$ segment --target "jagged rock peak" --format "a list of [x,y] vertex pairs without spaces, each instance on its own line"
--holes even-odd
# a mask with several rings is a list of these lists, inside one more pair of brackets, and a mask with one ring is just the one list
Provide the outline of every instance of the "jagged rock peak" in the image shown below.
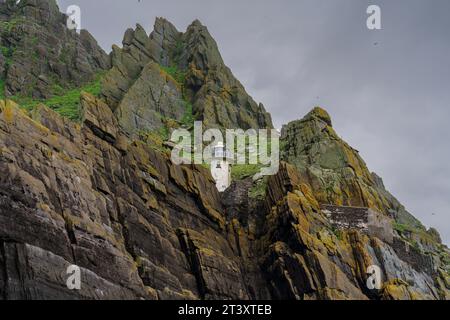
[[239,128],[273,128],[272,120],[262,104],[257,104],[248,94],[243,86],[235,77],[232,72],[225,64],[216,42],[207,29],[196,19],[187,29],[182,38],[183,46],[182,54],[177,57],[178,64],[181,69],[186,70],[186,85],[189,94],[192,98],[193,109],[195,118],[203,121],[206,127]]
[[99,46],[93,37],[85,30],[78,33],[67,28],[66,23],[67,16],[60,12],[55,0],[25,0],[16,5],[14,1],[8,1],[0,5],[0,44],[4,50],[0,56],[0,80],[4,80],[5,88],[1,88],[6,96],[24,96],[36,98],[48,98],[63,89],[81,85],[93,80],[99,71],[109,69],[110,65],[109,57]]
[[316,107],[301,120],[294,121],[283,127],[282,134],[282,140],[285,147],[282,151],[282,159],[296,166],[304,180],[310,183],[317,198],[321,204],[327,204],[364,207],[369,207],[395,219],[399,223],[423,230],[422,224],[410,214],[396,198],[386,190],[382,179],[378,175],[371,173],[357,150],[353,148],[340,137],[333,128],[330,115],[322,108]]
[[204,27],[204,26],[199,19],[195,19],[190,25],[189,27]]
[[[114,45],[112,56],[112,68],[105,77],[102,86],[102,95],[118,117],[120,124],[133,124],[135,129],[127,125],[124,129],[131,134],[137,131],[146,131],[159,130],[164,121],[155,121],[155,117],[166,118],[170,110],[177,110],[177,118],[165,119],[179,121],[184,118],[203,121],[205,128],[273,128],[271,117],[265,110],[263,104],[257,104],[247,93],[242,85],[234,76],[231,71],[224,63],[219,51],[217,44],[208,31],[199,21],[194,21],[183,34],[172,24],[164,18],[156,18],[154,29],[148,37],[143,28],[138,25],[135,29],[128,29],[125,34],[122,49]],[[149,105],[145,97],[151,96],[154,88],[152,84],[145,85],[144,79],[150,78],[148,72],[152,71],[151,79],[156,77],[155,66],[161,70],[158,82],[164,83],[168,74],[176,83],[170,83],[171,90],[167,91],[163,100],[156,99],[157,103]],[[179,106],[184,104],[187,117],[183,117]],[[143,84],[137,96],[136,84]],[[149,63],[155,63],[152,68],[145,68]],[[120,120],[126,114],[126,121]],[[189,123],[182,123],[188,127]],[[133,105],[128,103],[134,101]]]
[[154,31],[161,35],[180,34],[180,33],[177,29],[171,22],[166,19],[162,17],[157,17],[155,20],[154,27]]
[[148,41],[149,41],[147,33],[144,28],[143,26],[138,23],[134,29],[131,28],[127,29],[124,35],[122,43],[124,47],[132,45],[139,46],[147,47],[148,45]]
[[[340,140],[340,139],[335,132],[332,125],[332,121],[331,117],[327,111],[321,107],[316,106],[300,120],[295,120],[282,127],[281,134],[282,139],[288,139],[290,138],[302,140],[302,144],[308,144],[316,140],[315,136],[322,136],[321,140],[329,139],[331,135]],[[326,135],[322,134],[326,128]]]
[[158,58],[160,64],[167,67],[174,63],[174,57],[177,53],[177,47],[180,47],[181,41],[182,33],[178,31],[176,27],[170,22],[164,18],[157,17],[154,24],[154,29],[150,36],[150,40],[153,40],[154,44],[155,44],[158,56],[156,58],[158,63]]
[[[59,8],[55,0],[22,0],[18,4],[16,0],[8,0],[0,2],[0,11],[10,13],[21,12],[30,17],[33,17],[33,15],[29,15],[29,13],[42,13],[47,12],[47,17],[54,17],[62,14],[60,13]],[[38,18],[43,16],[38,15],[34,15],[34,17]]]
[[216,42],[209,32],[206,26],[205,26],[198,20],[194,20],[188,27],[183,37],[186,49],[185,55],[181,58],[181,63],[184,64],[183,67],[187,67],[192,62],[197,69],[206,71],[213,68],[224,66],[224,62],[220,53],[218,46]]
[[328,112],[324,109],[318,106],[316,107],[306,115],[304,119],[319,119],[323,121],[328,125],[332,127],[332,121],[330,116]]

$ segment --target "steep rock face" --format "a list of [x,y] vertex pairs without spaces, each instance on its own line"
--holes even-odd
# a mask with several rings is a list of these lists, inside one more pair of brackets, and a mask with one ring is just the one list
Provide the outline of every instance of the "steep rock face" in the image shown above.
[[[336,231],[321,208],[312,187],[291,164],[282,163],[279,173],[268,180],[265,200],[244,196],[252,187],[253,181],[237,182],[230,192],[239,193],[237,197],[219,196],[208,171],[202,167],[173,165],[167,155],[154,150],[141,142],[128,140],[108,105],[89,94],[83,94],[81,101],[83,122],[81,126],[64,119],[41,104],[28,115],[11,101],[0,101],[0,297],[7,299],[86,299],[318,299],[448,299],[448,277],[438,257],[431,261],[420,251],[411,254],[407,243],[397,235],[392,245],[356,228]],[[82,289],[74,292],[66,288],[67,267],[73,263],[81,267]],[[383,278],[382,291],[367,290],[367,266],[380,265]]]
[[[415,282],[418,286],[417,291],[405,293],[403,289],[399,290],[397,294],[414,298],[415,293],[425,297],[445,297],[448,293],[446,286],[438,283],[448,281],[448,249],[442,245],[434,229],[426,230],[419,221],[412,216],[397,199],[386,190],[380,177],[369,171],[365,163],[359,155],[358,151],[352,148],[337,135],[333,129],[331,119],[327,112],[320,108],[316,108],[301,120],[292,122],[283,128],[282,137],[282,155],[283,159],[294,165],[299,174],[299,180],[309,185],[314,196],[319,204],[338,206],[351,206],[359,208],[343,208],[343,212],[355,212],[363,207],[372,209],[392,219],[395,226],[394,240],[388,244],[381,241],[371,239],[368,252],[377,253],[377,259],[372,258],[372,262],[377,262],[381,263],[388,281],[395,281],[390,286],[386,286],[385,290],[394,290],[395,285],[400,285],[396,280],[395,275],[405,283]],[[436,280],[434,290],[428,291],[423,288],[430,286],[430,279],[436,279],[437,274],[441,275],[441,280]],[[426,275],[426,280],[421,276],[417,275],[417,271]],[[364,283],[365,279],[359,279],[359,283]],[[376,238],[373,233],[368,238]],[[382,234],[386,234],[386,230],[382,230]],[[388,294],[384,298],[393,296]]]
[[59,11],[57,4],[54,0],[25,0],[16,5],[14,1],[9,0],[4,3],[0,3],[0,43],[2,50],[2,58],[0,58],[0,78],[5,80],[5,88],[1,88],[6,96],[18,95],[36,98],[48,98],[60,88],[66,88],[83,84],[93,80],[98,72],[109,68],[110,64],[109,58],[89,33],[84,30],[79,33],[67,29],[66,24],[67,17]]
[[284,127],[282,133],[282,143],[284,147],[282,154],[284,160],[296,166],[304,180],[310,183],[316,196],[320,203],[363,207],[369,207],[394,217],[403,222],[407,222],[413,226],[421,227],[420,222],[410,215],[405,209],[390,193],[385,190],[382,180],[375,174],[371,173],[357,151],[351,147],[337,135],[332,126],[331,118],[325,110],[317,107],[301,120],[292,122]]
[[[123,41],[123,48],[113,46],[112,59],[112,68],[104,78],[102,95],[115,112],[120,122],[125,122],[124,128],[128,133],[133,133],[128,124],[133,123],[136,130],[159,130],[162,123],[154,120],[156,114],[163,119],[171,119],[181,122],[184,114],[189,113],[197,120],[202,120],[207,128],[215,127],[224,128],[272,128],[272,122],[270,116],[261,105],[255,103],[225,65],[221,57],[216,43],[206,28],[196,21],[188,27],[185,33],[178,32],[174,26],[164,19],[158,18],[155,23],[154,30],[148,37],[140,25],[126,32]],[[149,97],[155,90],[150,82],[143,82],[138,79],[149,79],[149,70],[157,66],[161,68],[163,73],[169,72],[177,86],[174,90],[163,90],[167,98],[156,104]],[[131,95],[134,99],[126,99]],[[180,108],[184,104],[184,111]],[[139,90],[139,95],[134,93]],[[153,64],[151,68],[147,64]],[[170,111],[176,110],[174,114]]]
[[224,63],[216,43],[209,33],[206,27],[196,20],[188,27],[187,32],[183,34],[180,53],[176,55],[175,60],[178,64],[179,68],[186,71],[186,84],[189,96],[192,97],[193,109],[196,119],[202,120],[207,128],[239,128],[246,129],[269,128],[273,128],[271,117],[262,104],[257,104],[246,92],[243,86],[233,75],[231,71]]
[[[29,116],[10,101],[0,101],[0,297],[8,299],[18,298],[29,299],[68,298],[122,299],[126,298],[169,299],[173,298],[194,299],[200,298],[235,299],[260,298],[258,290],[249,290],[252,282],[244,280],[251,275],[246,274],[235,245],[230,243],[219,195],[208,172],[200,167],[173,166],[166,155],[154,151],[142,143],[129,141],[123,134],[108,106],[92,96],[84,93],[81,103],[83,110],[83,125],[72,124],[41,104]],[[82,291],[71,291],[66,288],[66,269],[71,264],[77,264],[82,269]]]
[[185,116],[187,110],[179,84],[169,75],[164,71],[154,62],[151,62],[145,66],[140,75],[124,96],[115,113],[122,128],[128,133],[137,134],[139,131],[154,128],[162,128],[165,124],[165,119],[172,119],[181,122]]
[[[449,299],[449,253],[435,230],[426,230],[385,188],[381,179],[369,171],[357,151],[341,140],[334,131],[330,117],[323,109],[317,108],[300,121],[293,122],[283,129],[284,160],[277,175],[255,182],[251,179],[235,181],[225,194],[219,196],[209,172],[201,166],[174,166],[168,155],[132,138],[141,131],[161,129],[169,119],[181,123],[190,111],[208,127],[247,128],[272,127],[271,119],[262,106],[255,103],[225,65],[214,40],[205,27],[197,20],[182,34],[166,20],[158,18],[149,37],[140,25],[125,32],[122,49],[114,47],[111,56],[113,66],[103,80],[102,99],[86,94],[81,95],[81,124],[68,121],[41,104],[28,114],[12,102],[0,100],[0,299],[380,299]],[[11,1],[0,5],[2,42],[9,50],[0,50],[0,70],[6,77],[7,94],[26,94],[36,98],[51,95],[55,77],[62,84],[79,84],[109,65],[109,60],[86,31],[78,35],[65,29],[65,19],[52,0],[28,0],[17,6]],[[388,237],[382,237],[360,224],[373,209],[403,225]],[[343,225],[325,213],[323,204],[330,204],[339,212],[358,212],[357,222]],[[81,268],[82,289],[74,292],[66,287],[67,269],[73,263]],[[367,268],[373,265],[380,266],[382,274],[382,290],[369,290]],[[47,59],[33,60],[30,48],[35,48],[38,55]],[[33,34],[38,34],[39,45],[30,40]],[[65,46],[53,35],[60,32]],[[20,17],[31,18],[26,26]]]
[[[233,230],[240,235],[235,237],[239,247],[249,248],[258,264],[268,284],[270,294],[272,299],[358,299],[446,299],[449,293],[448,278],[443,270],[444,261],[433,261],[430,256],[411,247],[397,235],[389,243],[381,241],[377,232],[367,232],[364,227],[355,226],[336,229],[333,221],[328,218],[315,196],[311,186],[301,177],[295,166],[282,162],[278,175],[268,178],[264,206],[254,206],[255,200],[251,197],[252,181],[248,179],[236,182],[223,194],[226,215],[233,220]],[[381,271],[381,290],[369,290],[367,284],[369,277],[368,266],[378,266]]]
[[[115,110],[125,95],[133,84],[139,77],[144,67],[152,61],[160,64],[165,52],[171,47],[167,42],[171,43],[180,36],[173,25],[162,19],[157,19],[155,23],[155,30],[149,37],[141,25],[137,25],[135,30],[129,29],[126,31],[122,43],[124,47],[113,46],[113,50],[111,54],[112,64],[112,68],[105,76],[102,82],[102,95],[110,107]],[[128,105],[130,109],[134,106]]]
[[[321,210],[310,185],[298,174],[296,169],[288,164],[283,164],[278,175],[269,179],[267,206],[269,211],[260,243],[270,248],[265,254],[262,265],[272,280],[271,292],[275,297],[285,299],[364,299],[368,298],[413,299],[440,299],[448,295],[448,288],[434,280],[435,274],[426,269],[416,269],[401,259],[390,245],[371,235],[367,235],[356,229],[336,231]],[[380,292],[368,290],[366,283],[368,279],[367,268],[372,265],[380,266],[382,273],[383,288]],[[399,290],[405,294],[399,295]]]

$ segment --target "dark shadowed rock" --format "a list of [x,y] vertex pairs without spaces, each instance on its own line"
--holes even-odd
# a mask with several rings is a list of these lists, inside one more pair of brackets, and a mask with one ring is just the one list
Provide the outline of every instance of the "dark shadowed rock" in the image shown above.
[[[2,53],[0,51],[0,77],[3,78],[4,78],[4,76],[6,60]],[[0,89],[3,90],[3,89],[4,88]],[[2,94],[4,94],[3,91]]]
[[103,101],[92,96],[86,93],[82,93],[80,100],[81,104],[82,112],[82,123],[86,126],[90,128],[95,134],[104,140],[112,143],[113,144],[115,143],[118,137],[119,132],[116,119],[112,113],[109,107]]

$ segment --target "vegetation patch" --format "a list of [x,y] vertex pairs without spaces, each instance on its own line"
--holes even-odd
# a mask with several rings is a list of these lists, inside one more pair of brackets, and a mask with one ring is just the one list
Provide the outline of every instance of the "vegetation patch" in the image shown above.
[[194,121],[193,111],[193,107],[191,103],[185,100],[186,112],[182,120],[182,125],[188,128],[192,126],[193,126],[195,119]]
[[5,79],[0,78],[0,100],[6,99],[5,98]]
[[407,232],[414,232],[414,228],[411,227],[407,225],[399,223],[393,223],[393,226],[394,230],[398,231],[399,233],[403,234]]
[[185,93],[184,86],[186,79],[186,72],[179,70],[177,66],[172,66],[168,67],[159,65],[162,70],[177,82],[182,92],[184,104],[186,109],[185,114],[181,122],[182,125],[188,128],[192,127],[194,123],[193,107],[190,101],[186,97]]
[[12,57],[14,53],[15,49],[11,47],[0,46],[0,51],[1,53],[5,59],[5,69],[9,69],[12,63]]
[[425,229],[417,228],[404,224],[393,222],[393,229],[398,232],[403,239],[408,242],[411,246],[419,251],[422,251],[419,243],[425,243],[432,244],[437,247],[442,246],[433,234],[431,234]]
[[1,54],[5,57],[11,57],[12,55],[13,49],[9,47],[1,46],[0,48]]
[[409,233],[410,234],[414,234],[418,235],[422,238],[433,242],[436,242],[431,235],[427,233],[426,229],[421,229],[405,224],[394,222],[393,225],[394,230],[395,230],[401,234],[404,235]]
[[175,66],[166,67],[164,66],[160,66],[160,68],[173,78],[180,86],[183,86],[185,82],[186,78],[186,72],[184,72],[180,70]]
[[236,165],[232,166],[231,174],[233,180],[242,180],[249,177],[252,177],[258,173],[262,167],[262,165],[258,164],[254,165],[248,164],[244,165]]
[[18,25],[24,23],[26,23],[26,21],[24,17],[16,17],[18,18],[14,18],[8,21],[4,21],[0,22],[0,29],[1,31],[5,31],[9,33]]
[[248,196],[249,194],[249,198],[254,199],[260,200],[264,200],[266,196],[266,192],[268,183],[268,177],[264,177],[264,178],[256,182],[249,191]]
[[39,104],[43,104],[54,110],[62,116],[74,121],[80,121],[80,97],[82,92],[86,92],[99,97],[101,90],[101,75],[98,75],[95,81],[79,88],[69,89],[65,89],[58,85],[54,85],[53,90],[55,94],[54,96],[48,99],[34,99],[29,97],[17,96],[10,97],[10,99],[14,101],[27,111],[30,111]]
[[165,142],[168,138],[168,130],[165,126],[159,130],[144,130],[138,133],[139,139],[144,142],[150,147],[155,150],[162,152],[168,152],[168,150],[164,145],[164,140]]

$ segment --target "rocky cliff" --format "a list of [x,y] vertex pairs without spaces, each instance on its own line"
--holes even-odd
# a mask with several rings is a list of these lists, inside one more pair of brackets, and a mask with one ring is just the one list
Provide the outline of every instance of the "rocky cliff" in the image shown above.
[[[105,76],[98,96],[83,92],[79,94],[79,116],[75,122],[42,104],[26,109],[11,100],[0,100],[0,299],[450,299],[449,252],[434,229],[427,230],[384,188],[381,178],[370,172],[358,153],[335,133],[330,116],[322,108],[315,108],[303,119],[286,125],[282,132],[283,161],[277,175],[256,181],[249,177],[236,180],[225,193],[219,194],[208,170],[202,166],[178,166],[173,164],[166,149],[142,139],[141,131],[169,130],[169,124],[188,127],[193,119],[202,119],[209,126],[255,128],[272,126],[269,114],[252,100],[222,61],[216,44],[205,28],[197,20],[182,34],[164,19],[157,19],[154,31],[148,36],[140,26],[125,33],[122,48],[114,47],[111,56],[112,66]],[[33,10],[47,15],[46,21],[62,21],[53,1],[26,1],[18,8],[9,3],[0,7],[0,18],[10,22],[12,12]],[[74,34],[75,42],[85,49],[81,54],[95,70],[107,67],[99,61],[108,61],[91,40],[88,45]],[[81,267],[81,290],[69,290],[66,285],[67,269],[71,264]],[[382,285],[377,289],[369,289],[370,266],[379,266]],[[46,70],[47,60],[39,60],[38,70]],[[47,92],[49,86],[44,84],[38,94]],[[72,64],[63,64],[64,68],[73,69]],[[93,74],[83,68],[84,75]],[[49,33],[50,26],[41,29]]]
[[[24,298],[190,298],[250,298],[249,290],[242,271],[242,263],[234,243],[228,239],[227,227],[219,195],[207,170],[200,167],[181,167],[172,165],[167,155],[156,152],[141,142],[128,140],[123,136],[109,107],[104,103],[89,95],[82,95],[83,125],[72,124],[44,106],[38,107],[28,116],[11,101],[2,102],[0,108],[1,140],[0,225],[1,252],[0,257],[0,285],[2,297],[9,299]],[[72,292],[65,288],[65,274],[68,264],[75,264],[83,268],[83,284],[81,292]]]
[[[420,299],[448,298],[448,276],[440,256],[430,256],[429,264],[422,263],[409,254],[407,240],[396,234],[396,243],[390,244],[356,229],[336,230],[322,210],[313,188],[292,165],[284,163],[278,174],[269,179],[264,201],[247,196],[254,183],[236,182],[234,188],[243,189],[243,197],[223,196],[229,201],[222,201],[207,170],[200,167],[174,166],[166,154],[158,152],[141,142],[127,140],[110,109],[103,101],[84,93],[81,99],[83,121],[81,125],[72,123],[41,104],[28,115],[11,101],[0,102],[0,240],[1,295],[5,298],[67,298],[230,299],[365,299],[369,298]],[[367,277],[366,270],[369,265],[383,266],[384,288],[378,292],[369,291],[366,286]],[[69,291],[65,285],[66,269],[71,263],[81,267],[84,281],[81,291]],[[426,253],[411,247],[417,258],[428,262]],[[446,250],[442,245],[435,243],[435,252]]]
[[23,96],[37,99],[48,98],[64,89],[80,86],[93,80],[99,71],[109,69],[110,63],[109,58],[105,52],[98,46],[96,41],[86,30],[82,30],[79,35],[75,30],[68,30],[66,26],[67,17],[60,12],[55,0],[24,0],[17,4],[12,0],[0,2],[0,80],[2,81],[1,96]]
[[171,23],[159,17],[155,22],[154,31],[148,36],[143,28],[139,25],[134,29],[127,30],[123,40],[123,48],[114,45],[112,55],[112,68],[105,77],[102,84],[102,96],[114,111],[122,128],[131,135],[143,131],[153,131],[161,129],[170,119],[189,128],[194,120],[201,120],[206,128],[272,128],[272,120],[262,104],[257,104],[247,93],[239,81],[234,77],[229,68],[225,66],[216,43],[207,30],[199,21],[194,21],[184,33],[179,32]]
[[419,228],[424,228],[385,188],[382,179],[374,173],[370,172],[364,160],[360,157],[359,152],[350,146],[337,135],[332,125],[331,119],[328,113],[320,107],[316,107],[301,120],[291,122],[282,128],[282,143],[284,147],[282,151],[282,158],[295,166],[300,172],[302,178],[313,186],[317,198],[322,203],[350,206],[370,207],[393,217],[399,222]]

